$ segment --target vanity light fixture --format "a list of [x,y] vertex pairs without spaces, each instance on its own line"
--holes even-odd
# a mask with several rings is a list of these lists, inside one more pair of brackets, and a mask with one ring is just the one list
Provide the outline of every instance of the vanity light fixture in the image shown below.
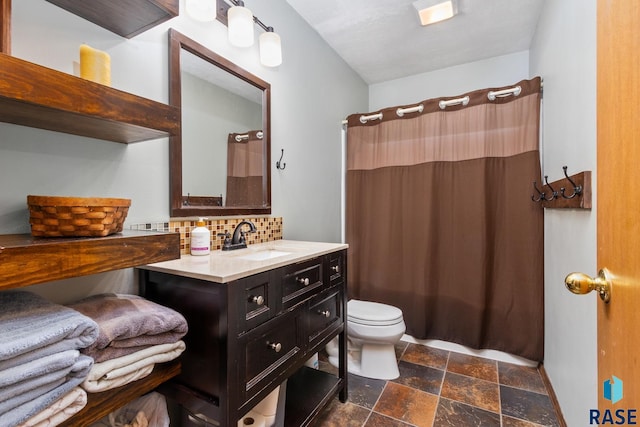
[[213,17],[228,27],[228,40],[233,46],[240,47],[249,47],[253,45],[254,41],[254,31],[253,24],[260,26],[265,32],[259,36],[259,40],[260,60],[262,65],[269,67],[278,67],[282,62],[282,55],[281,40],[279,35],[275,33],[273,27],[266,25],[255,16],[252,13],[244,4],[243,0],[186,0],[187,4],[187,11],[189,11],[189,3],[215,3],[217,14]]
[[424,26],[448,19],[454,16],[458,13],[456,0],[448,0],[444,1],[440,0],[417,0],[412,3],[414,7],[418,12],[421,24]]

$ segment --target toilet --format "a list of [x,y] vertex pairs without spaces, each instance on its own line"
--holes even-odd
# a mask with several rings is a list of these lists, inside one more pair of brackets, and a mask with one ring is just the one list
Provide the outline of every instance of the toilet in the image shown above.
[[[402,312],[399,308],[389,305],[373,302],[352,299],[348,301],[347,306],[348,365],[348,372],[364,377],[387,380],[398,378],[399,373],[395,350],[395,344],[400,340],[406,329]],[[326,349],[329,355],[329,362],[334,366],[338,367],[338,342],[336,338],[328,344]]]

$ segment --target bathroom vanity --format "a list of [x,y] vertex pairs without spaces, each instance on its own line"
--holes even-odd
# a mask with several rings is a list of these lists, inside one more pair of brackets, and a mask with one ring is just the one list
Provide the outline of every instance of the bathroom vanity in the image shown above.
[[[217,251],[207,256],[184,255],[179,259],[140,267],[141,294],[147,298],[181,312],[189,323],[189,332],[184,338],[187,348],[181,357],[182,373],[160,387],[161,392],[181,405],[192,425],[236,426],[236,422],[279,385],[284,384],[286,398],[284,426],[306,426],[337,393],[343,403],[347,397],[346,348],[346,245],[340,244],[278,240],[232,251]],[[337,335],[340,339],[338,376],[305,366],[305,362]]]

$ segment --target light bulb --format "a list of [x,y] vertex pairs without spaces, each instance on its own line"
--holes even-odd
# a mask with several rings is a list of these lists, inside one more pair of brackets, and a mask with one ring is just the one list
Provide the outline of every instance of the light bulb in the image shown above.
[[217,7],[216,0],[186,0],[186,12],[192,19],[203,22],[208,22],[216,20],[217,11]]
[[229,8],[227,13],[228,23],[228,39],[231,44],[237,47],[248,47],[253,45],[254,41],[254,24],[252,12],[247,8],[243,6],[234,6]]
[[274,32],[270,27],[268,31],[260,35],[259,39],[260,49],[260,60],[263,65],[269,67],[278,67],[282,62],[281,40],[279,35]]

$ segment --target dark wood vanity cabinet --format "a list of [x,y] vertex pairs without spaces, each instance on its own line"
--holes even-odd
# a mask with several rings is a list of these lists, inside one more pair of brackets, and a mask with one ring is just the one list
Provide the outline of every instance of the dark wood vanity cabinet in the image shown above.
[[[141,270],[141,292],[145,297],[175,309],[184,315],[189,325],[189,331],[185,338],[187,348],[181,357],[182,373],[159,388],[161,392],[178,403],[192,415],[230,427],[286,379],[286,408],[283,423],[288,426],[308,425],[324,406],[339,392],[342,402],[347,398],[346,353],[346,282],[344,274],[346,251],[341,250],[225,283],[219,283],[156,271]],[[342,363],[337,376],[304,366],[306,361],[336,336],[339,336]]]

